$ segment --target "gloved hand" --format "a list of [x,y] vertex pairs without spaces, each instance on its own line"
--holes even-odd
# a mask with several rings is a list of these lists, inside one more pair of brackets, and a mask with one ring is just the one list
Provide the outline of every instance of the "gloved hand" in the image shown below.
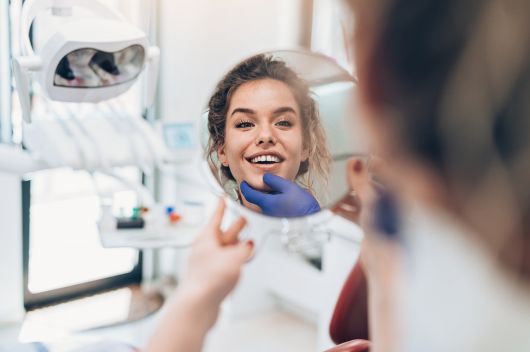
[[266,173],[263,177],[264,183],[271,188],[271,192],[267,193],[253,189],[245,180],[240,184],[240,189],[244,197],[251,203],[255,204],[261,208],[263,214],[276,217],[283,217],[287,218],[294,217],[299,217],[312,214],[321,210],[319,205],[315,198],[309,192],[293,182],[276,175]]

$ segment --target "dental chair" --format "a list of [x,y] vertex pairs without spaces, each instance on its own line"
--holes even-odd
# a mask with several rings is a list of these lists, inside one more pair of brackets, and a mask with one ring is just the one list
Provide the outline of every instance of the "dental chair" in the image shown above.
[[345,282],[336,304],[329,328],[329,332],[331,339],[338,345],[324,352],[366,352],[370,350],[370,341],[368,341],[368,293],[366,279],[360,260],[358,261],[353,268]]
[[368,331],[367,282],[360,260],[355,265],[347,278],[337,301],[330,325],[330,338],[338,345],[324,352],[365,352],[369,351],[370,343],[368,340]]
[[[334,312],[331,320],[329,333],[332,341],[338,345],[324,352],[368,352],[370,346],[368,326],[368,308],[367,304],[368,300],[367,281],[361,262],[358,260],[352,269],[344,284],[336,304]],[[357,224],[359,223],[361,206],[360,201],[355,192],[349,192],[331,208],[332,212],[349,220]]]

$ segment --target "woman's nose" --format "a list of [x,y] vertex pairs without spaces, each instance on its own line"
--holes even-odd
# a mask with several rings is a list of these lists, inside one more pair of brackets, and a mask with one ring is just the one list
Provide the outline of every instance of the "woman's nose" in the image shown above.
[[256,145],[261,146],[268,144],[272,145],[276,144],[276,139],[272,131],[268,128],[261,128],[257,139],[256,141]]

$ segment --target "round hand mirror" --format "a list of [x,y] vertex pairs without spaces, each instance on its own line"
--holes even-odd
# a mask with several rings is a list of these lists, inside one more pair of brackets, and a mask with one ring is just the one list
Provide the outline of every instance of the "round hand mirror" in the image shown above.
[[243,60],[230,69],[218,82],[208,101],[203,124],[203,147],[208,178],[217,191],[227,194],[236,208],[246,216],[273,219],[280,223],[284,232],[286,227],[307,230],[307,224],[312,228],[331,216],[329,209],[349,192],[346,167],[349,158],[361,154],[366,154],[367,149],[356,121],[355,80],[347,71],[325,56],[309,52],[293,50],[281,50],[262,53]]

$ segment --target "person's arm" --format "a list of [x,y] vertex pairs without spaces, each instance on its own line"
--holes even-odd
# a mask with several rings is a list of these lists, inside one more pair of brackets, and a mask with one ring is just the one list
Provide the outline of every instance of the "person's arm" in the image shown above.
[[208,331],[213,325],[217,317],[218,312],[218,308],[208,296],[208,292],[202,292],[182,287],[176,293],[166,305],[166,312],[146,349],[149,352],[161,351],[188,352],[201,351],[205,337]]
[[[363,160],[355,158],[348,162],[347,170],[349,187],[359,195],[361,212],[360,222],[365,234],[361,247],[360,258],[367,279],[368,291],[368,318],[371,344],[370,352],[393,352],[399,344],[399,335],[397,319],[399,295],[402,291],[402,261],[400,245],[388,234],[384,235],[379,227],[389,225],[384,222],[377,222],[374,217],[375,204],[378,196],[374,186],[373,175],[368,171],[368,167]],[[380,174],[385,175],[384,165],[382,161],[375,160],[372,167]]]
[[224,233],[220,228],[225,206],[221,200],[211,221],[198,238],[192,249],[189,260],[188,270],[176,293],[165,306],[165,314],[145,350],[147,352],[197,352],[201,351],[205,337],[208,331],[214,324],[217,318],[220,304],[235,286],[239,278],[241,269],[245,262],[250,258],[253,248],[252,242],[239,242],[238,235],[247,222],[241,217]]

